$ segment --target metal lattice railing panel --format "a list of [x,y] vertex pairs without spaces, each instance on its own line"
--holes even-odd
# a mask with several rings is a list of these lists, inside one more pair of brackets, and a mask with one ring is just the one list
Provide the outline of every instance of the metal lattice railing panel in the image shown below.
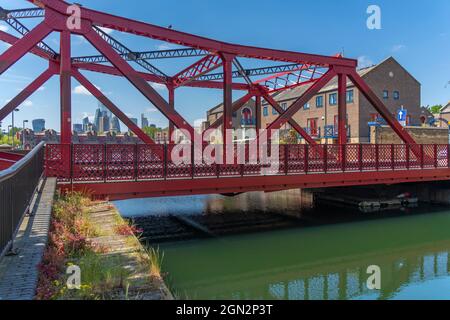
[[[71,165],[69,160],[70,156],[71,150],[71,145],[51,144],[47,144],[45,150],[45,168],[47,177],[55,177],[60,182],[65,182],[70,181],[71,173]],[[69,156],[69,157],[64,157],[65,154]]]
[[106,180],[110,181],[129,180],[134,180],[136,176],[137,165],[136,158],[136,145],[106,145]]
[[73,181],[87,182],[100,181],[105,180],[106,175],[105,160],[105,145],[94,144],[90,145],[84,144],[74,144],[72,152]]
[[164,145],[137,145],[137,176],[138,180],[160,179],[164,178],[164,159],[161,159],[158,155],[164,153]]

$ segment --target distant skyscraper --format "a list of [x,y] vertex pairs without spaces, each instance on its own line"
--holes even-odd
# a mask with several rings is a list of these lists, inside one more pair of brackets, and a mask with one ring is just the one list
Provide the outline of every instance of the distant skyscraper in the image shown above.
[[111,131],[112,131],[116,133],[120,133],[121,132],[119,119],[115,116],[113,118],[112,116],[111,123]]
[[91,125],[90,120],[89,122],[89,117],[85,117],[83,120],[83,125],[82,123],[83,128],[83,132],[87,132],[90,131],[92,126]]
[[144,114],[141,114],[141,128],[144,128],[149,126],[149,123],[148,118],[146,118]]
[[37,133],[45,131],[45,119],[36,119],[32,121],[33,131]]
[[84,133],[83,132],[83,124],[73,124],[73,131],[78,134]]

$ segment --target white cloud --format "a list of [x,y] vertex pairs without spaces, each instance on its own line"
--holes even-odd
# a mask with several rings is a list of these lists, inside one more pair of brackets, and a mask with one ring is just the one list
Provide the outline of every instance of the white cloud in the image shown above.
[[[91,94],[84,86],[80,85],[79,85],[74,88],[73,93],[79,95],[83,95],[90,96]],[[100,87],[98,87],[96,86],[97,89],[101,90]]]
[[359,57],[358,58],[358,67],[361,68],[366,68],[374,65],[373,61],[368,57],[366,56],[361,56]]
[[194,126],[195,128],[199,128],[202,127],[203,122],[207,121],[205,120],[207,119],[198,119],[194,121]]
[[43,91],[47,88],[43,86],[38,89],[36,90],[39,91]]
[[155,46],[157,50],[170,50],[176,48],[175,46],[169,43],[163,43],[159,44]]
[[159,111],[155,108],[151,107],[152,108],[147,108],[145,111],[148,113],[152,113],[157,112]]
[[22,105],[22,106],[29,107],[33,106],[33,102],[30,100],[26,100]]
[[0,26],[0,31],[7,32],[8,32],[9,28],[7,26],[1,25]]
[[391,52],[397,52],[405,48],[406,48],[406,46],[402,44],[397,44],[393,46],[391,50],[393,51]]
[[97,27],[107,34],[111,34],[115,31],[114,30],[109,28],[103,27]]
[[151,83],[151,85],[154,89],[159,91],[167,89],[166,88],[166,86],[164,84],[156,83]]

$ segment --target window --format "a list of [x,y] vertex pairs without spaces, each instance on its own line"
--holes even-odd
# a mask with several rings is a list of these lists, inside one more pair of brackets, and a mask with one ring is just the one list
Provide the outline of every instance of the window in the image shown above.
[[267,106],[263,108],[263,116],[266,117],[269,115],[268,108]]
[[354,101],[354,91],[352,90],[348,90],[346,94],[346,99],[347,103],[353,103]]
[[310,108],[310,104],[308,103],[306,103],[303,107],[304,110],[309,110]]
[[394,90],[393,95],[394,100],[399,100],[400,99],[400,95],[399,91],[395,91]]
[[318,119],[316,118],[312,118],[307,120],[308,128],[310,130],[308,130],[311,136],[317,136],[318,134]]
[[233,118],[235,118],[237,117],[237,112],[233,112],[233,116],[232,114]]
[[329,97],[329,104],[332,105],[337,105],[337,93],[332,93],[334,94],[330,94]]
[[275,108],[272,107],[272,114],[274,115],[278,115],[278,113]]
[[287,103],[282,103],[281,106],[284,111],[288,110],[287,109]]
[[323,96],[317,96],[316,99],[316,107],[318,108],[322,108],[324,103],[323,98]]
[[384,90],[383,93],[383,99],[389,99],[389,91],[388,90]]

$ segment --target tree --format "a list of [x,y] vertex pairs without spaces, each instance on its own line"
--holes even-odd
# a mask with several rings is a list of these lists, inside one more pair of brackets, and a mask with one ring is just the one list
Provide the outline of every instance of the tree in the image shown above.
[[430,112],[433,114],[439,114],[443,108],[443,106],[441,105],[436,105],[429,107]]

